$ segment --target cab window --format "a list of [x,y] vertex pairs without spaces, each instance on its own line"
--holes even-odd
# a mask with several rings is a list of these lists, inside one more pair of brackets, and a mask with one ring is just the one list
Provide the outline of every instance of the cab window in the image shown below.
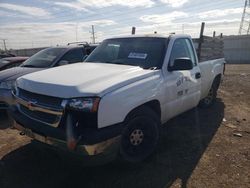
[[192,61],[194,66],[198,65],[197,64],[197,61],[195,55],[195,54],[191,41],[189,39],[185,39],[186,45],[189,52],[188,54],[190,55],[188,56]]
[[69,64],[78,62],[82,62],[83,60],[84,54],[83,49],[79,48],[77,49],[73,49],[68,52],[62,57],[60,61],[67,61]]
[[175,59],[182,58],[187,58],[191,59],[194,65],[196,65],[196,59],[194,55],[192,46],[189,40],[190,39],[186,39],[182,38],[184,39],[176,39],[173,46],[170,58],[170,64],[168,65],[172,66],[174,63]]

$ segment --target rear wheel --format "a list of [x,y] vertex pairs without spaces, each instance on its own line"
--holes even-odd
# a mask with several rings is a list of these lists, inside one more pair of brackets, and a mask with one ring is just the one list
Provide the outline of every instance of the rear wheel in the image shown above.
[[128,118],[125,129],[124,129],[121,140],[120,153],[122,158],[126,161],[133,162],[137,162],[141,161],[145,159],[152,154],[157,145],[159,137],[159,119],[155,113],[155,112],[150,109],[151,108],[144,107],[139,109],[132,115],[132,116]]
[[207,108],[213,105],[216,99],[217,95],[217,91],[219,87],[220,80],[218,79],[216,79],[213,83],[211,88],[210,89],[208,94],[205,98],[200,101],[199,106],[199,107],[206,108]]

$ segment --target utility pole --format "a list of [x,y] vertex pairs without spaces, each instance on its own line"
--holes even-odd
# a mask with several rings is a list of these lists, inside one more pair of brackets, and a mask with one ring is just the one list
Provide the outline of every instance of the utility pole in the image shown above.
[[204,39],[203,35],[204,37],[203,33],[204,35],[205,23],[206,22],[202,22],[201,26],[200,35],[198,46],[198,55],[197,53],[199,61],[201,57],[201,52],[202,44]]
[[76,22],[76,28],[75,32],[76,42],[78,42],[78,22]]
[[136,27],[132,27],[132,29],[131,34],[134,35],[135,35],[136,29]]
[[7,51],[6,42],[4,42],[8,39],[0,39],[1,40],[3,41],[4,49],[6,53]]
[[96,37],[95,36],[94,25],[92,25],[92,31],[90,32],[92,36],[91,35],[92,41],[92,43],[96,43],[95,42]]

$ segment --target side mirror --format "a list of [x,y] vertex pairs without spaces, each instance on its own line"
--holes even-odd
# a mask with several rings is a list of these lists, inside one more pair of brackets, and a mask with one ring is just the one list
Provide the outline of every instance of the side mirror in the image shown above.
[[65,60],[61,60],[60,62],[59,60],[58,66],[66,65],[70,63],[69,62]]
[[175,59],[173,66],[169,67],[168,70],[171,71],[186,70],[192,70],[193,68],[193,63],[191,59],[187,58],[177,58],[179,59]]

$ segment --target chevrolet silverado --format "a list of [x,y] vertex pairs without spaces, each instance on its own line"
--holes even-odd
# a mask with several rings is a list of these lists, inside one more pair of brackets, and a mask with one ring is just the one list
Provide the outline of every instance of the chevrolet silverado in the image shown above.
[[17,103],[11,107],[11,113],[16,122],[15,127],[32,138],[47,144],[80,154],[94,156],[109,153],[115,149],[124,160],[132,162],[142,161],[153,153],[159,139],[159,128],[170,119],[184,112],[197,106],[208,107],[214,103],[223,74],[225,60],[223,58],[199,62],[191,37],[187,35],[173,35],[167,36],[155,35],[135,36],[113,38],[104,40],[83,63],[64,66],[46,70],[26,75],[18,79],[13,93]]

